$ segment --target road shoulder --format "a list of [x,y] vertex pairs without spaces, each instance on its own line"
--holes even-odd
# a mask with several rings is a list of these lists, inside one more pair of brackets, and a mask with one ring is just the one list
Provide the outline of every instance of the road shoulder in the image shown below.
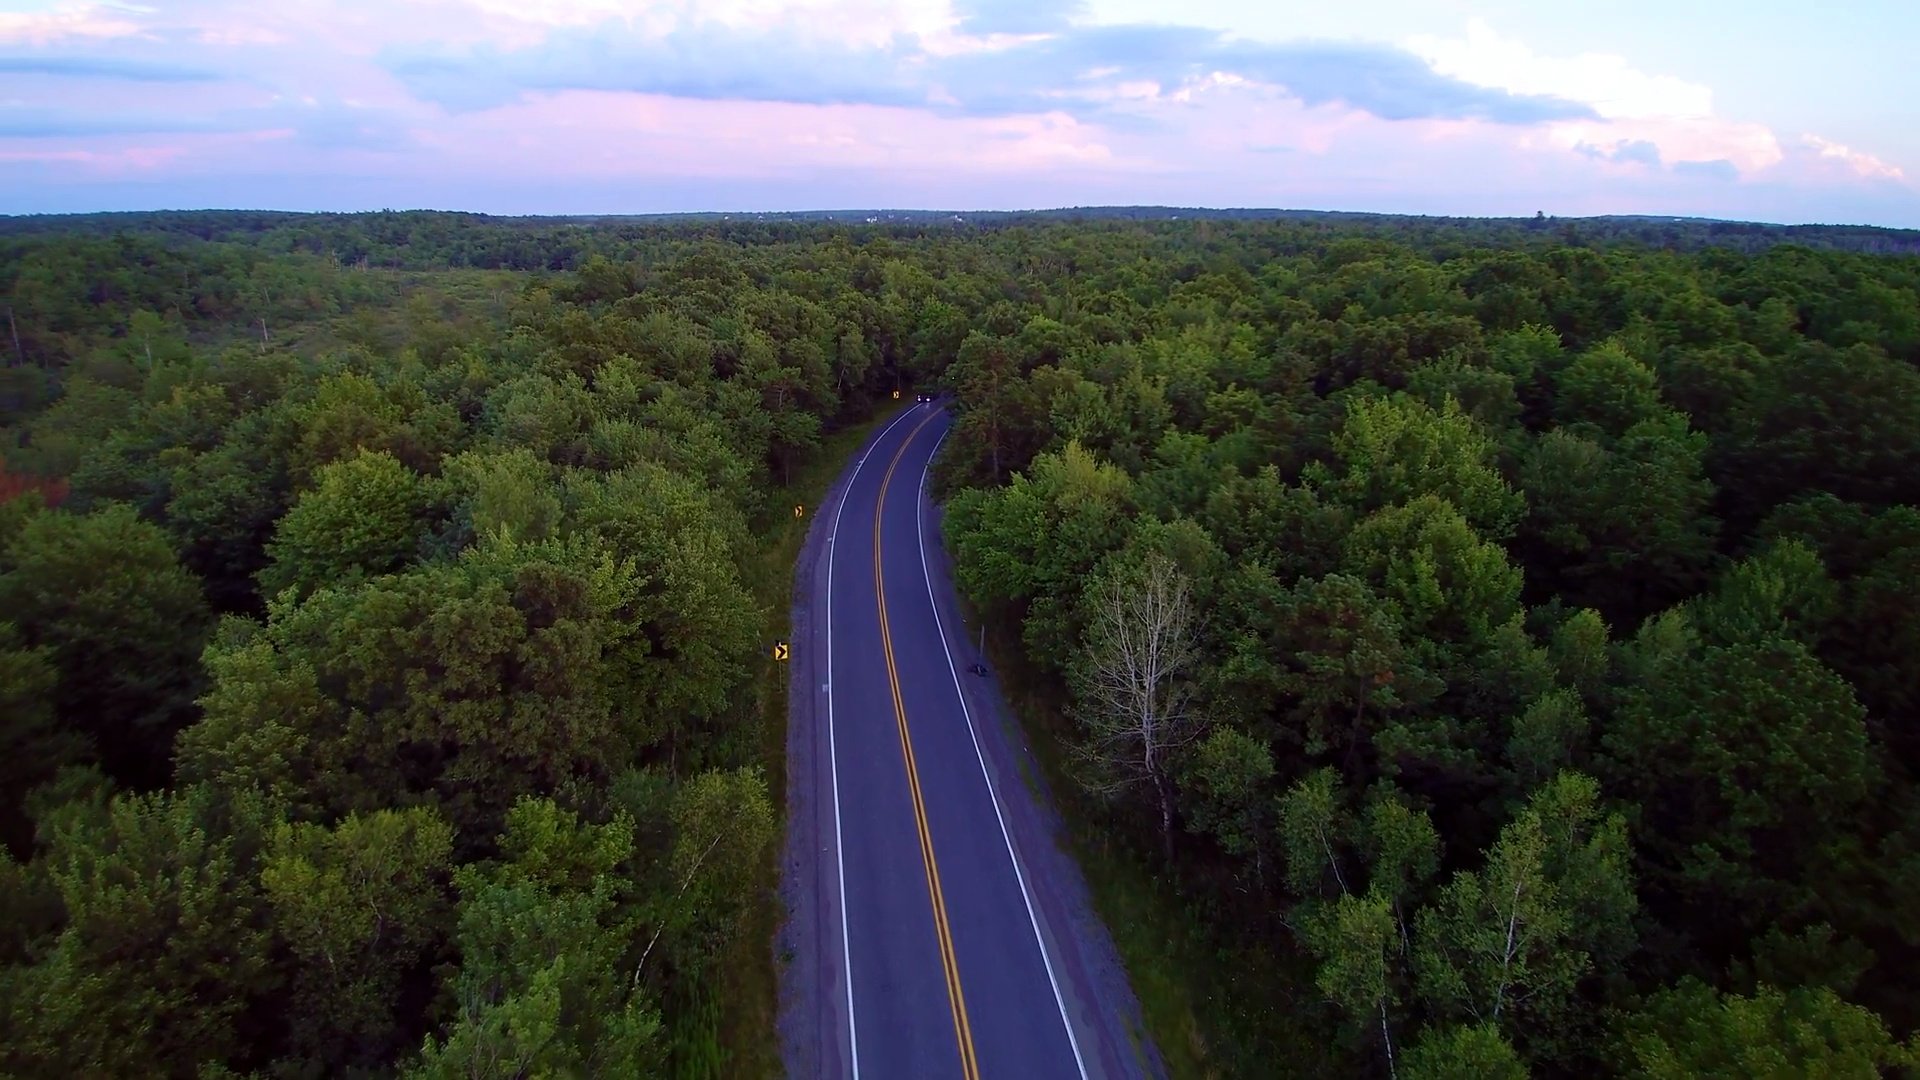
[[827,632],[825,610],[830,533],[856,468],[893,423],[911,411],[906,409],[882,418],[844,464],[814,513],[794,567],[790,607],[786,757],[786,835],[781,854],[779,896],[783,917],[775,936],[779,994],[777,1020],[782,1060],[788,1077],[809,1078],[846,1075],[844,997],[822,991],[824,972],[833,970],[840,945],[840,900],[825,700]]

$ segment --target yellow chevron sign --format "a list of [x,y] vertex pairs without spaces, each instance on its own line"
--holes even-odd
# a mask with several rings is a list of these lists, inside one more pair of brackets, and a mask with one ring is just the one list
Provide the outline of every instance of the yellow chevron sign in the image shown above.
[[772,655],[775,660],[783,662],[788,661],[790,657],[790,651],[788,643],[784,641],[779,641],[773,646]]

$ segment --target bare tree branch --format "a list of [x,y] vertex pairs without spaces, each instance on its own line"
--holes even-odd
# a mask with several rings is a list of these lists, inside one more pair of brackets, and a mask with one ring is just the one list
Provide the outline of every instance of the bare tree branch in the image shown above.
[[1076,751],[1091,771],[1081,782],[1095,793],[1114,797],[1136,787],[1151,785],[1159,803],[1163,840],[1171,851],[1173,804],[1171,758],[1179,748],[1197,736],[1200,726],[1191,711],[1190,671],[1198,657],[1189,580],[1169,558],[1155,552],[1137,573],[1110,576],[1096,601],[1088,636],[1088,660],[1078,688],[1084,739]]

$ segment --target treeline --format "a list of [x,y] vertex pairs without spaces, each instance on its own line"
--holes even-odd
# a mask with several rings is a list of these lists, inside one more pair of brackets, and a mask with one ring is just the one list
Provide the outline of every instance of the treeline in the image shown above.
[[[832,426],[866,415],[917,362],[911,313],[927,271],[812,245],[700,253],[651,267],[592,261],[579,274],[527,282],[497,320],[426,283],[404,297],[395,281],[361,305],[423,311],[398,344],[294,350],[244,331],[223,348],[197,344],[185,294],[238,249],[133,236],[59,241],[34,264],[87,267],[48,294],[73,310],[45,379],[51,403],[22,405],[0,433],[0,834],[0,1071],[10,1075],[733,1076],[755,1048],[724,1041],[721,1016],[772,1016],[771,943],[746,928],[771,924],[773,848],[780,827],[761,732],[763,695],[785,695],[767,656],[765,607],[747,583],[774,490]],[[764,1002],[724,1002],[742,955],[762,958]],[[306,315],[307,342],[349,339],[353,318],[319,308]],[[65,292],[88,274],[109,274],[112,290]],[[314,289],[333,279],[317,262],[296,268]]]
[[1100,824],[1176,885],[1217,946],[1218,986],[1275,988],[1273,996],[1210,1001],[1200,1023],[1212,1066],[1229,1072],[1399,1075],[1872,1076],[1912,1061],[1910,1036],[1920,1019],[1920,609],[1920,262],[1777,247],[1764,253],[1443,249],[1358,237],[1291,243],[1279,254],[1208,242],[1196,225],[1185,250],[1136,258],[1080,234],[1071,265],[1037,273],[1018,302],[982,312],[946,374],[962,411],[947,453],[948,532],[963,589],[993,617],[1016,628],[1036,684],[1059,686],[1070,775],[1101,798]]
[[443,211],[387,211],[341,214],[240,211],[148,212],[0,217],[0,264],[34,261],[43,244],[66,252],[65,241],[79,238],[251,249],[255,258],[306,255],[339,266],[415,270],[477,269],[552,272],[578,269],[595,254],[622,262],[649,262],[677,245],[707,242],[751,246],[844,242],[856,245],[968,240],[986,232],[1021,231],[1049,247],[1071,246],[1092,233],[1156,238],[1164,254],[1212,244],[1221,233],[1232,246],[1271,243],[1282,235],[1321,245],[1340,238],[1369,237],[1429,252],[1434,248],[1519,248],[1542,252],[1560,247],[1759,252],[1781,245],[1866,254],[1920,254],[1920,231],[1849,225],[1784,225],[1704,219],[1622,216],[1585,217],[1461,218],[1294,210],[1108,206],[1025,211],[862,210],[559,217],[506,217]]

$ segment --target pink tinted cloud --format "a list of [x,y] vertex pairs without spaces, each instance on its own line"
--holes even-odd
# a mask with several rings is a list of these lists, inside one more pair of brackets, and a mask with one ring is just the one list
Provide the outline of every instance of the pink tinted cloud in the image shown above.
[[57,4],[48,10],[33,12],[16,12],[0,11],[0,44],[42,46],[77,40],[99,40],[134,36],[141,32],[140,25],[123,12],[92,3],[66,2]]
[[1859,177],[1876,180],[1904,181],[1905,175],[1904,170],[1886,162],[1874,155],[1857,151],[1836,142],[1808,133],[1801,136],[1801,146],[1814,151],[1823,162],[1839,162]]
[[[1061,71],[1058,93],[1041,84],[1014,109],[970,116],[957,96],[896,104],[811,104],[582,89],[517,90],[458,112],[426,99],[387,60],[400,47],[487,45],[511,55],[609,26],[643,34],[688,26],[755,27],[872,50],[911,34],[928,56],[996,55],[1013,41],[958,32],[946,0],[684,0],[638,5],[619,0],[391,0],[385,3],[239,3],[235,0],[187,0],[156,10],[69,3],[29,17],[0,14],[0,43],[218,67],[229,80],[170,84],[1,75],[0,98],[22,109],[62,108],[77,121],[71,138],[0,137],[0,162],[78,185],[108,175],[255,177],[267,202],[277,175],[325,185],[336,177],[427,192],[439,176],[536,187],[723,178],[769,205],[787,205],[795,190],[881,192],[892,205],[1028,205],[1105,202],[1312,206],[1440,213],[1616,212],[1811,215],[1834,199],[1868,191],[1905,224],[1920,224],[1920,203],[1898,165],[1815,135],[1784,139],[1762,124],[1713,115],[1705,88],[1689,88],[1685,109],[1647,107],[1670,87],[1608,58],[1584,61],[1575,78],[1499,39],[1433,47],[1442,68],[1520,91],[1592,96],[1606,105],[1591,117],[1527,123],[1441,116],[1390,120],[1332,98],[1311,105],[1284,87],[1226,71],[1153,79]],[[720,52],[719,58],[748,68],[778,58]],[[162,130],[168,115],[200,125],[193,131]],[[113,117],[134,117],[147,126],[109,131]],[[799,175],[832,179],[804,190],[789,182]]]
[[85,172],[100,175],[120,175],[130,172],[155,170],[175,162],[188,153],[187,147],[175,145],[142,145],[110,150],[72,148],[58,149],[0,149],[0,162],[54,164],[77,166]]
[[489,111],[446,117],[419,129],[418,136],[436,151],[469,163],[515,172],[546,173],[563,161],[568,171],[598,176],[711,175],[776,179],[787,169],[954,169],[1015,172],[1069,165],[1117,164],[1099,128],[1058,113],[994,118],[943,117],[898,107],[695,100],[598,91],[568,91],[539,95]]

